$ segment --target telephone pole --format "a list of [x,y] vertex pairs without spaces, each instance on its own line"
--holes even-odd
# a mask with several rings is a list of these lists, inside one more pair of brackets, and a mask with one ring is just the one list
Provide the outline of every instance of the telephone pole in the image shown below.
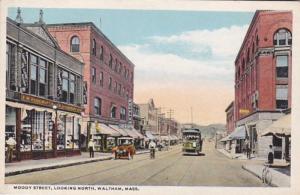
[[168,139],[169,137],[168,142],[168,149],[169,151],[170,143],[171,140],[170,139],[171,127],[174,111],[173,109],[169,109],[167,113],[169,115],[168,124],[169,122],[168,127]]

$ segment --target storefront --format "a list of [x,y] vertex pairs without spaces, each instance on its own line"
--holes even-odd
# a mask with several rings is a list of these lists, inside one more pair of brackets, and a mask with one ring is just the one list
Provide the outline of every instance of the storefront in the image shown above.
[[[13,160],[35,159],[50,158],[60,156],[67,156],[80,154],[80,147],[79,140],[81,121],[81,107],[73,106],[33,96],[25,94],[21,94],[20,102],[6,101],[5,132],[5,140],[7,140],[11,137],[17,142],[14,153]],[[56,109],[52,109],[55,104]]]

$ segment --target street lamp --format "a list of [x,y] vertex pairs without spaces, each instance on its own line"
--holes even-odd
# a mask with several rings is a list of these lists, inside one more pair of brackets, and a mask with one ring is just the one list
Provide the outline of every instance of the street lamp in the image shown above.
[[56,105],[52,105],[54,106],[52,107],[55,112],[55,122],[53,132],[53,136],[52,134],[53,139],[52,139],[53,141],[53,145],[52,143],[54,155],[55,158],[57,155],[57,121],[58,117],[57,112],[57,107]]

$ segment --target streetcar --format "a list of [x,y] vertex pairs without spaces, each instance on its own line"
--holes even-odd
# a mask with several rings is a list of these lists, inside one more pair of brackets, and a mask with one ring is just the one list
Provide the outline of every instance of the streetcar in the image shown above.
[[188,154],[193,154],[200,155],[200,153],[202,150],[202,145],[203,139],[202,141],[201,133],[200,129],[194,128],[188,128],[190,129],[185,129],[182,131],[183,141],[183,147],[182,149],[183,155]]

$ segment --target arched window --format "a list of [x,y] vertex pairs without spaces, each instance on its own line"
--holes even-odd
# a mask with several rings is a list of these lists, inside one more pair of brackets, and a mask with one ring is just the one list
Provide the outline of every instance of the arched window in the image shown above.
[[292,37],[291,32],[285,29],[279,29],[274,35],[273,43],[275,46],[279,46],[292,45]]
[[71,42],[69,43],[71,43],[70,48],[71,52],[79,52],[80,50],[80,41],[78,37],[79,36],[74,36],[71,38]]
[[96,55],[96,41],[97,40],[93,39],[92,44],[92,54],[95,55]]
[[112,105],[111,108],[111,118],[116,118],[116,111],[117,109],[115,105]]

